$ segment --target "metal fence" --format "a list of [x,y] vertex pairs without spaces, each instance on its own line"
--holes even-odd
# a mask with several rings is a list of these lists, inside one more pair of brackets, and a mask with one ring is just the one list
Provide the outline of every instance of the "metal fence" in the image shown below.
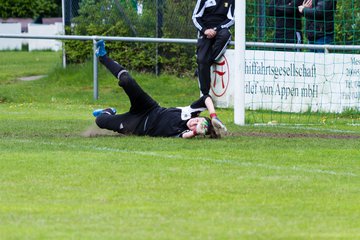
[[[84,41],[89,40],[93,41],[93,91],[94,91],[93,95],[95,100],[98,99],[98,63],[97,59],[95,55],[96,47],[96,41],[102,39],[106,41],[115,41],[132,42],[157,43],[166,43],[189,44],[196,44],[196,39],[185,39],[163,38],[147,38],[131,37],[89,36],[81,36],[53,35],[33,35],[11,34],[0,34],[0,38],[17,39],[43,39],[66,40],[75,40]],[[360,51],[360,45],[353,46],[335,45],[321,45],[299,44],[288,44],[270,43],[250,42],[246,42],[246,47],[249,48],[253,47],[258,48],[274,48],[301,49],[321,49],[330,50],[353,51]],[[234,46],[234,41],[229,44]]]
[[70,26],[73,21],[74,18],[78,16],[79,16],[79,11],[81,0],[63,0],[63,13],[64,21],[65,25]]
[[[0,34],[0,38],[15,39],[43,39],[66,40],[72,40],[87,41],[89,40],[93,42],[93,82],[94,100],[98,99],[98,63],[97,59],[95,55],[96,47],[96,41],[102,39],[106,41],[112,41],[133,42],[156,43],[167,43],[190,44],[195,44],[197,39],[185,39],[155,38],[148,38],[126,37],[120,37],[98,36],[78,36],[70,35],[72,36],[64,35],[39,35],[7,34]],[[63,63],[65,67],[65,62],[63,62]]]
[[[99,23],[110,26],[117,21],[123,21],[123,27],[130,30],[120,36],[143,37],[158,37],[181,38],[192,38],[196,36],[196,30],[192,22],[192,13],[197,2],[193,0],[99,0],[95,1],[83,0],[64,0],[64,5],[65,25],[68,26],[79,24],[79,21],[83,21],[90,25],[91,24],[99,25]],[[279,1],[261,0],[246,0],[246,39],[250,42],[274,42],[275,22],[279,18],[272,15],[270,10],[272,2],[277,2]],[[344,1],[337,0],[337,7],[334,9],[335,45],[358,45],[360,42],[360,14],[358,14],[360,9],[360,2],[352,0]],[[302,16],[302,31],[306,44],[306,19]],[[279,17],[286,22],[292,21],[290,16],[284,15]],[[285,10],[279,6],[280,15]],[[109,34],[109,36],[115,36],[118,34]],[[107,35],[102,33],[95,33],[101,35]],[[298,10],[295,7],[294,12]]]

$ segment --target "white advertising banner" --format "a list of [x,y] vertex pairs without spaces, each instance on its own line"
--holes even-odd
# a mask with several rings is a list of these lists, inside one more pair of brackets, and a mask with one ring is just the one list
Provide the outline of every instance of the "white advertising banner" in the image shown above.
[[[347,109],[353,109],[360,110],[360,55],[342,54],[299,52],[263,51],[259,51],[247,50],[245,62],[245,104],[247,109],[266,109],[275,111],[296,112],[313,111],[336,112],[341,112]],[[234,57],[234,50],[228,50],[222,59],[212,66],[211,71],[212,75],[211,88],[211,94],[217,107],[233,107],[234,96],[233,87],[234,77],[231,70]]]

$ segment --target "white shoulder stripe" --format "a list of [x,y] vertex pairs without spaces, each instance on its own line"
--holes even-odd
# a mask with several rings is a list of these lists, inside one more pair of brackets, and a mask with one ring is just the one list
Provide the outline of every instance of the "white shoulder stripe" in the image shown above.
[[232,6],[231,4],[230,6],[227,14],[227,18],[230,20],[227,24],[220,26],[223,28],[229,28],[233,25],[235,21],[234,20],[234,16],[232,14],[232,10],[231,12]]
[[193,13],[192,19],[195,26],[198,30],[202,30],[202,27],[197,20],[197,18],[202,17],[206,6],[204,4],[203,8],[199,11],[201,0],[198,0]]
[[181,109],[181,119],[183,120],[187,120],[191,118],[191,114],[195,112],[202,112],[206,110],[206,108],[192,108],[189,106],[185,106],[187,107],[178,107],[176,108]]

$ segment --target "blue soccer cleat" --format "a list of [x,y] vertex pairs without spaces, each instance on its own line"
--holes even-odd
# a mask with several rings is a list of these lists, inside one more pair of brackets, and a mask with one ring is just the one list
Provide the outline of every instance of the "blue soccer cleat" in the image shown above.
[[114,108],[107,108],[105,109],[97,109],[93,111],[93,116],[96,117],[97,117],[102,114],[115,115],[116,113],[116,109]]
[[101,57],[107,54],[107,52],[105,48],[105,44],[104,40],[99,40],[96,44],[96,48],[97,48],[95,53],[97,57]]

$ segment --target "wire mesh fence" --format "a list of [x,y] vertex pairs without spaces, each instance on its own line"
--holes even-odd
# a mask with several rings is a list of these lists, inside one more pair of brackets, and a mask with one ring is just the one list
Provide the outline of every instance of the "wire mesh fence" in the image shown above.
[[119,22],[121,22],[121,28],[125,28],[127,31],[121,32],[124,36],[149,37],[194,38],[196,33],[195,29],[192,23],[191,17],[196,1],[184,0],[180,1],[176,0],[147,0],[143,1],[129,0],[102,0],[98,1],[84,0],[65,0],[65,22],[67,26],[72,26],[76,29],[81,25],[85,24],[90,26],[95,25],[102,25],[106,28],[99,27],[99,31],[104,34],[110,33],[113,27]]
[[[360,95],[359,74],[360,70],[359,43],[359,16],[360,3],[353,1],[313,0],[310,6],[302,6],[303,1],[287,0],[248,0],[246,12],[246,40],[247,44],[245,93],[247,101],[246,106],[249,111],[253,111],[251,122],[283,122],[322,123],[327,113],[334,113],[335,120],[342,116],[349,117],[354,122],[359,123]],[[109,36],[150,38],[174,38],[195,39],[197,34],[191,18],[196,1],[184,0],[180,1],[160,0],[137,1],[125,0],[101,0],[97,1],[87,0],[67,0],[73,9],[67,24],[66,34],[82,36]],[[179,75],[192,74],[196,67],[195,44],[159,43],[115,41],[109,41],[107,47],[115,59],[120,59],[128,68],[143,71],[154,71],[158,69]],[[74,62],[84,61],[92,56],[92,44],[87,41],[77,41],[65,40],[67,59]],[[304,47],[304,44],[310,46],[314,44],[337,45],[328,52],[321,47]],[[328,4],[329,8],[317,9],[316,4]],[[302,45],[298,45],[298,32],[301,36]],[[283,45],[287,43],[294,45],[289,48]],[[299,15],[301,6],[304,7]]]
[[[289,114],[286,122],[321,123],[323,114],[331,112],[337,113],[344,112],[354,119],[358,119],[357,113],[360,107],[357,68],[358,51],[360,24],[360,3],[355,1],[315,0],[311,1],[293,0],[246,0],[246,32],[247,52],[245,61],[247,66],[245,92],[247,109],[257,111],[265,111],[251,121],[271,121],[282,122],[285,114]],[[82,0],[79,5],[78,16],[72,19],[73,25],[68,29],[72,34],[85,35],[117,36],[196,39],[197,33],[191,18],[197,1],[189,0],[149,0],[145,1],[107,0],[98,1]],[[172,73],[193,72],[196,67],[195,45],[127,43],[110,43],[109,47],[114,57],[121,59],[129,66],[139,70],[153,70],[155,66]],[[325,49],[321,47],[304,47],[304,45],[336,45],[345,47]],[[295,44],[293,47],[286,47],[282,44]],[[267,114],[272,111],[277,114]],[[281,44],[275,46],[270,43]],[[329,55],[337,53],[343,55]]]
[[[327,35],[334,35],[333,45],[358,45],[360,41],[360,2],[353,0],[313,0],[311,6],[300,12],[298,7],[302,5],[303,0],[246,0],[246,42],[281,42],[298,43],[287,39],[297,37],[293,34],[297,32],[303,35],[302,43],[311,43],[323,28]],[[99,0],[65,0],[65,13],[66,25],[80,24],[85,21],[89,26],[96,25],[107,25],[107,31],[100,27],[104,34],[111,32],[111,27],[119,21],[122,23],[121,27],[129,30],[121,33],[125,36],[151,37],[196,38],[196,31],[193,25],[191,18],[196,2],[192,0]]]
[[[317,0],[312,1],[312,6],[299,10],[303,2],[302,0],[246,0],[246,42],[267,43],[275,43],[330,44],[348,46],[353,46],[360,44],[360,2],[354,1]],[[79,0],[66,0],[66,33],[72,35],[88,35],[134,37],[175,38],[196,39],[197,32],[192,21],[192,15],[197,1],[191,0]],[[160,61],[160,65],[167,67],[167,62],[176,63],[170,59],[181,57],[178,61],[185,65],[180,71],[193,71],[192,65],[188,64],[190,59],[191,64],[195,64],[195,46],[167,45],[144,45],[140,46],[133,44],[126,46],[119,44],[113,48],[123,51],[128,51],[136,56],[141,52],[145,58],[151,59],[155,55],[161,56],[155,61]],[[296,51],[301,48],[270,47],[261,45],[256,47],[251,46],[246,49]],[[88,49],[84,46],[80,47],[76,44],[68,44],[68,59],[73,59],[72,49]],[[332,52],[358,53],[358,50],[336,50]],[[77,58],[86,59],[85,52],[75,54]],[[139,70],[149,70],[149,66],[142,69],[135,67]],[[153,62],[149,65],[156,65],[159,63]],[[136,65],[130,58],[131,65]]]

